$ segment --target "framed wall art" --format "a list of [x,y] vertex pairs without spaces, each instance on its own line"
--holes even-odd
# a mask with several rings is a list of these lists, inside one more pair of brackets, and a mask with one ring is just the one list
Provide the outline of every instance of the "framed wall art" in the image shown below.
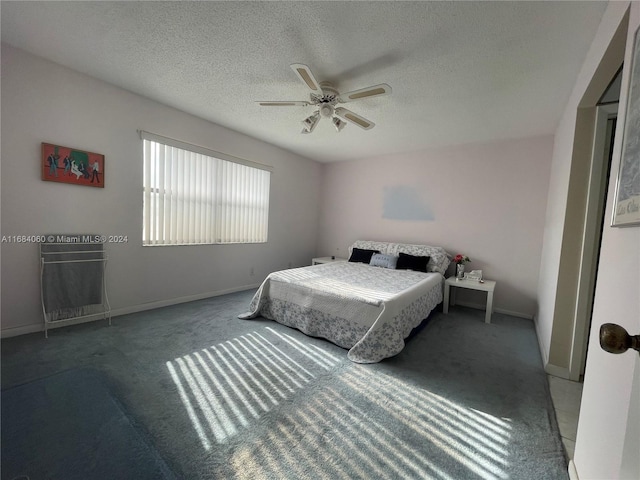
[[627,105],[622,152],[614,199],[613,216],[611,225],[615,227],[634,226],[640,225],[640,44],[639,28],[635,33],[632,57],[631,73]]
[[100,154],[72,148],[46,143],[42,143],[42,180],[66,183],[104,188],[105,178],[105,156]]

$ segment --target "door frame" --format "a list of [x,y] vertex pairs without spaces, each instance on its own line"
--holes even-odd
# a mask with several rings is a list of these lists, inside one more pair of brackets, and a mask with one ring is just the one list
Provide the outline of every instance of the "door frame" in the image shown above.
[[608,128],[609,119],[617,118],[618,110],[618,103],[597,106],[596,111],[587,195],[582,240],[576,297],[573,335],[569,366],[569,379],[577,382],[584,373],[591,320],[592,307],[594,298],[596,276],[605,208],[605,198],[607,190],[610,158],[610,148],[613,138]]

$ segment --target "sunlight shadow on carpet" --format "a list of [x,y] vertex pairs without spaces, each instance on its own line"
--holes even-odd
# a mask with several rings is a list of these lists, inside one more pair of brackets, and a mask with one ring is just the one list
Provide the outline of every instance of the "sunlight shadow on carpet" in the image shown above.
[[[510,478],[505,469],[508,453],[505,447],[509,440],[509,421],[459,406],[443,398],[383,374],[362,370],[356,373],[348,372],[340,377],[342,385],[336,388],[329,387],[293,413],[285,414],[263,438],[259,448],[244,447],[237,452],[233,459],[237,479],[262,478],[278,478],[284,465],[290,476],[292,468],[302,478],[387,478],[434,478],[448,480],[460,478],[447,473],[438,462],[439,455],[429,455],[411,443],[399,441],[398,435],[387,426],[390,422],[410,431],[421,445],[429,443],[466,469],[469,478],[498,479]],[[367,401],[367,410],[357,407],[350,398],[355,394]]]
[[[167,362],[166,366],[176,386],[182,402],[204,448],[209,450],[213,441],[221,444],[238,433],[238,429],[249,427],[251,418],[255,419],[306,386],[315,376],[312,370],[320,368],[327,370],[338,363],[338,358],[314,346],[306,345],[289,335],[277,332],[267,327],[263,333],[255,331],[200,351],[191,353]],[[288,354],[274,343],[279,341],[290,348]]]
[[[357,375],[348,371],[341,380],[369,399],[371,403],[383,408],[386,414],[391,416],[407,428],[412,429],[426,441],[438,446],[443,452],[482,478],[509,478],[502,468],[507,465],[508,452],[505,447],[509,438],[509,423],[504,420],[492,418],[490,422],[469,408],[461,407],[442,397],[414,387],[407,383],[382,374],[371,375],[370,372],[360,371]],[[491,433],[486,433],[487,427]]]
[[[291,336],[268,327],[175,359],[166,363],[192,424],[204,448],[209,451],[215,443],[223,445],[242,431],[253,430],[256,435],[251,442],[242,442],[234,449],[229,461],[238,479],[307,478],[430,478],[454,480],[463,472],[469,477],[488,479],[508,479],[508,449],[512,426],[510,420],[458,404],[417,385],[365,366],[347,363],[310,342],[302,342]],[[320,377],[339,364],[344,367],[331,372],[322,382]],[[276,409],[269,421],[262,422],[264,416]]]

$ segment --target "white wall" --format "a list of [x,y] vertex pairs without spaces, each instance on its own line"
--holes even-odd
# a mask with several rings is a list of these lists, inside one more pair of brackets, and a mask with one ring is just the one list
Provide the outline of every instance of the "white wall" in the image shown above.
[[[580,479],[640,479],[640,357],[633,351],[618,355],[607,354],[599,347],[599,328],[604,323],[612,322],[622,325],[631,334],[640,334],[640,227],[624,228],[614,228],[609,226],[621,151],[625,113],[631,61],[631,50],[635,33],[640,24],[640,3],[631,3],[629,26],[618,121],[619,128],[616,134],[611,175],[609,186],[605,228],[603,235],[585,377],[574,459],[576,469]],[[606,42],[619,23],[629,3],[611,3],[605,15],[597,41]]]
[[[497,280],[494,302],[495,309],[531,318],[537,311],[536,295],[553,139],[549,136],[452,147],[406,154],[330,164],[325,167],[318,250],[319,254],[348,256],[347,247],[357,239],[368,239],[444,246],[451,254],[466,253],[472,261],[467,268],[482,269],[486,278]],[[402,220],[383,217],[391,189],[411,193],[431,220]],[[477,292],[462,292],[458,299],[473,304],[484,305],[485,297]]]
[[[187,299],[240,289],[257,284],[271,271],[309,263],[316,250],[318,208],[322,165],[246,136],[141,97],[2,44],[2,102],[1,235],[30,235],[54,232],[71,232],[128,235],[128,244],[109,245],[108,282],[111,305],[116,311],[125,312],[160,304],[171,299]],[[142,208],[142,147],[136,129],[143,129],[246,159],[273,165],[268,243],[252,245],[222,245],[171,247],[141,247]],[[42,324],[40,302],[37,245],[2,243],[2,335],[38,330]],[[105,189],[41,181],[40,156],[41,141],[105,154]]]

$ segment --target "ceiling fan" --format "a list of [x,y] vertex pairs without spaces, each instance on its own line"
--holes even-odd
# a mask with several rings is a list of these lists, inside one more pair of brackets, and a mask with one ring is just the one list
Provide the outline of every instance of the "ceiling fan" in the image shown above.
[[392,90],[388,84],[380,84],[340,94],[329,82],[318,82],[308,66],[303,64],[290,64],[291,68],[310,91],[310,101],[263,101],[255,102],[262,106],[274,106],[278,107],[289,106],[313,106],[317,108],[313,114],[302,121],[304,127],[301,133],[308,134],[314,130],[321,118],[330,118],[338,133],[344,128],[347,122],[354,124],[365,130],[370,130],[375,124],[361,116],[343,107],[336,105],[340,103],[345,103],[372,97],[390,94]]

